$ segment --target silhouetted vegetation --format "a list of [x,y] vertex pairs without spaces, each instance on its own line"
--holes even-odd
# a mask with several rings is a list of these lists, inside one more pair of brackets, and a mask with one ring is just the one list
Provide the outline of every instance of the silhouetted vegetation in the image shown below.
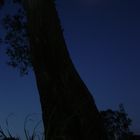
[[[134,133],[130,131],[130,126],[132,122],[132,121],[128,116],[128,115],[125,110],[122,104],[120,104],[118,110],[107,109],[106,111],[102,111],[100,112],[104,122],[104,125],[107,131],[108,136],[108,140],[134,140],[139,137],[138,136],[133,134]],[[26,116],[26,117],[24,121],[24,132],[26,140],[44,140],[44,134],[42,128],[41,131],[42,132],[36,131],[42,121],[40,121],[36,122],[33,129],[32,130],[28,128],[27,124],[31,122],[29,121],[33,121],[33,118],[32,118],[34,114]],[[3,130],[0,126],[0,140],[21,140],[23,139],[19,136],[15,137],[17,136],[12,135],[10,131],[9,130],[8,119],[6,119],[6,127],[7,125],[6,131],[8,132],[4,132],[4,128]],[[78,133],[77,131],[73,133]],[[71,127],[71,125],[68,126]],[[73,130],[75,130],[74,127]],[[77,128],[80,129],[82,128]],[[66,121],[65,123],[67,123]],[[68,131],[67,133],[69,133]],[[68,129],[69,131],[69,128]]]
[[[32,115],[27,115],[24,121],[24,127],[23,125],[24,129],[24,132],[23,132],[25,136],[25,140],[44,140],[44,135],[43,128],[42,128],[38,130],[38,128],[42,122],[42,120],[39,121],[35,123],[34,127],[32,126],[34,128],[28,128],[27,125],[28,123],[33,122],[33,118],[32,118],[34,114]],[[10,126],[8,124],[8,117],[5,122],[6,124],[6,129],[2,129],[1,125],[0,128],[0,140],[21,140],[24,139],[19,136],[16,136],[10,132],[9,128]]]
[[[7,14],[1,19],[2,21],[2,25],[4,28],[6,33],[5,36],[1,37],[1,43],[6,44],[6,53],[9,59],[7,63],[8,65],[14,67],[12,68],[17,68],[20,72],[21,76],[22,75],[28,74],[29,69],[31,66],[31,59],[29,45],[28,37],[27,32],[27,20],[25,14],[25,12],[21,6],[17,5],[17,3],[15,4],[13,4],[13,8],[14,7],[17,9],[16,12],[12,12],[8,14]],[[15,1],[13,2],[15,3]]]
[[0,128],[0,140],[19,140],[19,138],[12,136],[10,132],[8,130],[8,134],[7,135],[1,127]]
[[[130,127],[132,123],[132,121],[128,116],[128,115],[125,110],[123,104],[120,104],[118,110],[116,110],[108,109],[104,111],[100,111],[104,124],[105,128],[106,128],[108,136],[108,140],[134,140],[139,138],[140,136],[138,135],[134,135],[132,131],[130,131]],[[32,117],[36,117],[34,116],[39,114],[30,114],[26,116],[24,122],[24,132],[26,140],[44,140],[44,135],[42,126],[40,130],[40,133],[37,129],[40,125],[42,122],[42,120],[36,122],[34,118]],[[9,129],[9,117],[14,114],[9,114],[5,121],[6,125],[6,129],[2,129],[1,125],[0,128],[0,140],[20,140],[23,139],[19,136],[12,135]],[[30,122],[34,122],[34,125],[33,129],[29,128]],[[68,119],[67,121],[64,123],[67,123]],[[68,126],[71,127],[71,125]],[[80,129],[82,128],[77,128]],[[3,131],[6,130],[5,132]],[[76,131],[75,133],[77,133]]]
[[109,109],[105,111],[101,111],[102,119],[103,117],[105,127],[108,133],[108,139],[111,140],[129,140],[130,138],[130,136],[131,132],[129,127],[130,127],[132,120],[129,118],[127,113],[126,113],[124,108],[122,104],[120,104],[119,109],[114,111],[110,109]]

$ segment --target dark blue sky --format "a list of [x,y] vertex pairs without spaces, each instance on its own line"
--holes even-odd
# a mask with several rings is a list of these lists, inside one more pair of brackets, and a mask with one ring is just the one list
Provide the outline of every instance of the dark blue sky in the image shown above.
[[[111,108],[113,109],[117,109],[119,104],[123,103],[127,113],[133,121],[132,131],[140,133],[140,108],[139,110],[140,102],[140,33],[140,11],[139,7],[140,3],[139,0],[76,0],[57,0],[57,6],[61,20],[67,45],[74,63],[82,78],[94,97],[97,105],[100,110]],[[29,113],[40,113],[40,108],[38,96],[33,74],[31,72],[28,76],[20,77],[17,71],[5,65],[4,61],[5,58],[1,51],[0,56],[0,92],[1,96],[0,101],[0,123],[3,122],[7,115],[12,112],[15,113],[16,119],[12,121],[12,126],[18,119],[19,123],[14,125],[20,125],[24,118]]]

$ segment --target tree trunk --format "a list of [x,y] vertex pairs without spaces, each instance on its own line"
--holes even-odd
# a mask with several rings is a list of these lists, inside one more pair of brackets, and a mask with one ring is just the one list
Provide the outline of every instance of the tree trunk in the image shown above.
[[73,65],[66,47],[66,45],[61,28],[55,5],[53,0],[23,0],[24,2],[27,14],[28,24],[29,37],[31,49],[32,59],[33,68],[35,73],[40,99],[42,110],[42,114],[45,132],[45,140],[105,140],[105,133],[100,116],[93,99],[87,88],[79,76]]

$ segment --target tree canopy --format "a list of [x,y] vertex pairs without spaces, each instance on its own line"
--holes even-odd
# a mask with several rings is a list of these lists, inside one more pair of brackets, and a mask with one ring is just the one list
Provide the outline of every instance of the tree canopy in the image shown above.
[[119,107],[119,109],[114,111],[110,109],[109,109],[105,111],[101,111],[101,114],[103,118],[105,127],[108,133],[109,140],[117,140],[115,139],[123,140],[127,140],[129,138],[130,130],[129,126],[130,126],[132,121],[128,116],[128,115],[125,110],[122,104],[120,104]]
[[15,67],[19,69],[20,73],[21,74],[23,75],[28,73],[29,67],[31,67],[31,60],[30,55],[29,42],[27,32],[27,20],[25,14],[25,12],[23,8],[19,2],[21,2],[17,0],[13,0],[13,5],[16,9],[15,11],[7,14],[1,19],[2,26],[4,27],[5,31],[5,36],[3,37],[1,37],[1,43],[6,44],[7,48],[6,49],[6,53],[9,58],[8,65],[9,65],[15,68]]

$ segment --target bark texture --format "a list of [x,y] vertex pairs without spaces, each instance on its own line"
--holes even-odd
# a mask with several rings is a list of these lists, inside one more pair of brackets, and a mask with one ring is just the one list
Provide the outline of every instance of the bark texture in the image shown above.
[[23,0],[25,8],[27,13],[28,23],[28,27],[31,50],[32,56],[32,60],[33,68],[35,73],[42,109],[42,113],[45,131],[45,139],[48,140],[105,140],[106,138],[105,132],[102,123],[100,116],[93,99],[87,88],[81,79],[76,71],[68,53],[59,20],[55,5],[53,0]]

